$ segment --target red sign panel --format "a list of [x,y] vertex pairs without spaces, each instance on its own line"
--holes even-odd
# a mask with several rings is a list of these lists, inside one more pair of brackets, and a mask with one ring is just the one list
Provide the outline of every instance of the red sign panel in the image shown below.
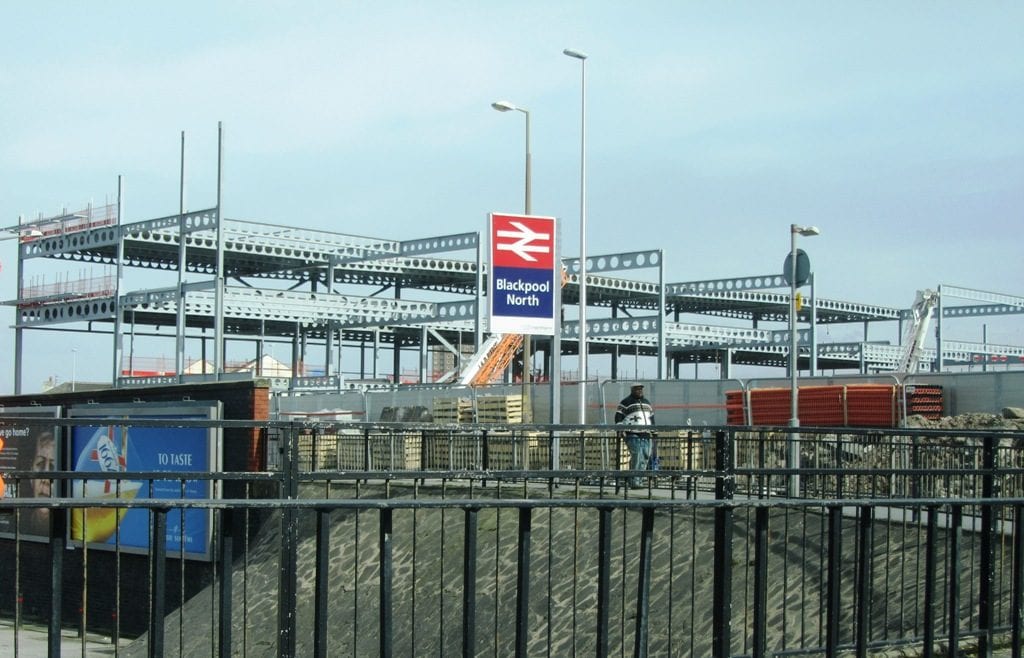
[[490,218],[490,279],[488,288],[490,331],[494,333],[515,333],[541,335],[554,335],[554,308],[556,248],[555,239],[555,219],[550,217],[492,214]]
[[493,214],[491,225],[491,237],[493,265],[497,267],[520,267],[552,270],[554,262],[554,218],[516,215],[505,215]]

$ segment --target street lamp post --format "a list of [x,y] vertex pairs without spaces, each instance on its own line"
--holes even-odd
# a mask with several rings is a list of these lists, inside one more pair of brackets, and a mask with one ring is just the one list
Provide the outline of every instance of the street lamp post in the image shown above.
[[562,54],[579,60],[581,64],[581,145],[580,200],[580,243],[579,266],[579,418],[579,424],[585,424],[587,367],[587,335],[586,312],[587,308],[586,257],[586,84],[585,63],[588,55],[572,49],[565,49]]
[[[530,215],[532,210],[531,197],[531,186],[532,182],[531,169],[530,112],[526,109],[515,105],[507,101],[498,101],[491,104],[494,109],[501,112],[516,111],[525,114],[525,189],[524,214]],[[531,379],[531,370],[532,352],[531,337],[528,333],[523,336],[523,401],[525,406],[527,398],[527,388]]]
[[[790,228],[791,246],[789,264],[790,268],[789,275],[791,290],[789,309],[789,328],[790,336],[789,363],[791,391],[791,406],[790,427],[799,429],[798,404],[798,375],[797,304],[797,269],[798,253],[796,245],[796,235],[808,237],[820,235],[819,228],[812,226],[802,227],[792,223]],[[790,434],[788,459],[791,476],[789,480],[789,495],[794,498],[798,497],[800,487],[798,470],[800,465],[800,433],[795,431]]]

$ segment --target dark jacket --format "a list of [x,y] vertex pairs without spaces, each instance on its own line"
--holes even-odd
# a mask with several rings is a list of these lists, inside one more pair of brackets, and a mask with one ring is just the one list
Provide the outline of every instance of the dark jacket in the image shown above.
[[626,433],[650,436],[651,431],[641,429],[642,426],[651,426],[655,425],[653,406],[646,397],[635,398],[631,393],[619,403],[614,420],[616,425],[638,426],[636,428],[630,427],[625,429]]

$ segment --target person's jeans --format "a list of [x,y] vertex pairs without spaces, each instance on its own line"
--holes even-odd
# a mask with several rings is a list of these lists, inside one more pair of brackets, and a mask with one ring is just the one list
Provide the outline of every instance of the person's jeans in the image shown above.
[[[649,467],[652,449],[652,439],[648,436],[643,436],[627,433],[625,437],[625,441],[630,454],[630,459],[629,468],[634,471],[647,470]],[[634,477],[630,479],[630,486],[635,488],[643,485],[640,477]]]

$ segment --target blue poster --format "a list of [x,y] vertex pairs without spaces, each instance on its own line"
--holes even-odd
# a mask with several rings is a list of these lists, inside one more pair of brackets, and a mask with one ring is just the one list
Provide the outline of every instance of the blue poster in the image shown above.
[[[140,408],[139,413],[119,418],[105,417],[103,425],[81,425],[72,428],[70,446],[71,465],[76,473],[89,473],[97,476],[73,480],[71,496],[76,497],[108,499],[212,499],[211,480],[189,480],[180,478],[135,480],[130,478],[131,472],[212,472],[220,469],[213,462],[219,452],[212,449],[213,433],[209,427],[140,427],[131,425],[133,420],[190,420],[209,419],[209,414],[147,414]],[[70,521],[70,539],[96,544],[148,550],[151,510],[107,507],[73,509]],[[171,509],[167,515],[166,548],[170,556],[183,550],[189,556],[208,556],[211,538],[210,510],[201,509]]]

